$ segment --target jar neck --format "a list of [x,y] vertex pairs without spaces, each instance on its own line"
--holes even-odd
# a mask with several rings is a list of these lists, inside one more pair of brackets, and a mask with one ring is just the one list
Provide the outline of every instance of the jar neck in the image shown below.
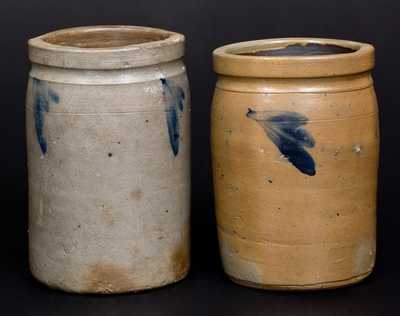
[[30,73],[30,77],[45,81],[69,84],[94,85],[127,84],[145,82],[178,76],[185,72],[185,67],[181,59],[159,64],[141,67],[123,69],[105,70],[87,70],[55,67],[32,63],[32,67]]
[[373,81],[370,70],[367,72],[351,75],[315,78],[259,78],[237,77],[219,75],[218,77],[217,88],[224,90],[248,93],[332,93],[359,90],[367,88],[373,85]]

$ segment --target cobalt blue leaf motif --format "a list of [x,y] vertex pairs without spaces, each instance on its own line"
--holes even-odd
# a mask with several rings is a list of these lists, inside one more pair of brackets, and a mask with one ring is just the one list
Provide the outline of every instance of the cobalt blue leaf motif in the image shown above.
[[180,123],[182,114],[184,107],[185,94],[183,89],[170,80],[164,78],[160,78],[163,89],[164,99],[165,97],[166,117],[169,137],[172,150],[176,157],[179,151],[180,131]]
[[55,104],[59,103],[59,95],[55,91],[50,88],[46,84],[39,80],[34,78],[33,81],[33,94],[34,101],[33,110],[36,135],[37,140],[43,155],[46,154],[48,146],[47,141],[44,134],[44,127],[45,117],[44,113],[49,111],[50,102],[53,102]]
[[277,147],[281,153],[283,155],[299,170],[303,173],[313,177],[316,173],[314,160],[312,157],[303,147],[311,148],[315,146],[315,142],[312,136],[302,127],[308,123],[307,117],[296,112],[282,111],[256,111],[248,108],[247,117],[257,121],[264,129],[267,135],[270,139]]

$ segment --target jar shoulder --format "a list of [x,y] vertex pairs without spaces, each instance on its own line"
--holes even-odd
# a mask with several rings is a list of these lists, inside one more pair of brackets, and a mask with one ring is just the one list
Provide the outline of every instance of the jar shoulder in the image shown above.
[[33,67],[29,78],[27,91],[26,106],[32,108],[39,94],[51,102],[51,95],[57,95],[57,106],[51,106],[48,112],[75,113],[120,113],[156,111],[165,111],[167,103],[176,99],[182,99],[186,107],[190,107],[190,97],[189,84],[185,68],[181,61],[153,67],[146,67],[146,69],[136,69],[97,71],[54,69],[54,67]]
[[212,109],[213,116],[221,112],[242,113],[246,114],[249,110],[297,112],[308,117],[311,120],[331,120],[346,119],[361,116],[375,115],[378,111],[378,105],[374,87],[371,85],[365,88],[354,90],[335,92],[305,92],[257,93],[245,91],[234,91],[222,89],[217,85],[214,93]]

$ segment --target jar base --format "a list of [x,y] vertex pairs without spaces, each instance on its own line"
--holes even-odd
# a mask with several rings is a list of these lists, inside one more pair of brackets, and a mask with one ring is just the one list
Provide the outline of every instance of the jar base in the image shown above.
[[372,273],[372,270],[367,272],[348,279],[310,284],[298,285],[285,285],[265,284],[239,279],[236,278],[228,274],[227,275],[230,280],[239,285],[258,289],[276,291],[312,291],[319,290],[332,289],[344,287],[349,286],[362,281]]
[[156,285],[151,285],[147,287],[135,288],[133,287],[129,289],[120,290],[100,291],[88,291],[84,289],[80,289],[60,286],[46,281],[38,277],[31,271],[31,274],[35,280],[51,289],[55,290],[59,290],[68,293],[86,295],[112,295],[125,294],[132,293],[132,294],[149,290],[153,290],[171,285],[179,282],[186,278],[189,272],[189,268],[185,273],[181,275],[172,281],[168,280],[167,282]]

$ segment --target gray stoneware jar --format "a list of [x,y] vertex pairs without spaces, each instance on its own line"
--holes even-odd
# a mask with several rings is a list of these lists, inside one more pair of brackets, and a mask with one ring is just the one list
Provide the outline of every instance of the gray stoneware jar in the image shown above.
[[182,58],[184,54],[184,35],[159,29],[131,26],[96,26],[67,29],[46,34],[29,40],[29,55],[32,66],[28,85],[26,107],[26,124],[29,178],[29,252],[31,272],[37,279],[51,287],[79,293],[117,293],[155,288],[181,280],[188,272],[190,261],[189,225],[190,217],[190,99],[188,82]]

